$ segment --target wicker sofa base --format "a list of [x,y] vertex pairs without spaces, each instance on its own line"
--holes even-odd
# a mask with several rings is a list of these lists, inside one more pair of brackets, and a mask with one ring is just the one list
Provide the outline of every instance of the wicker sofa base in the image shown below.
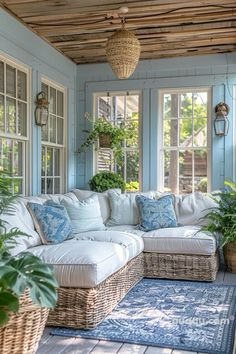
[[142,253],[127,263],[127,265],[109,277],[96,287],[88,289],[86,288],[64,288],[60,287],[58,290],[58,302],[56,308],[50,311],[47,323],[47,325],[54,326],[59,326],[88,329],[96,327],[112,310],[117,304],[136,283],[143,278],[143,253]]
[[213,255],[208,256],[200,255],[192,255],[170,254],[161,254],[149,252],[144,252],[144,276],[150,278],[157,278],[180,279],[192,280],[205,281],[215,281],[219,265],[219,259],[218,252]]

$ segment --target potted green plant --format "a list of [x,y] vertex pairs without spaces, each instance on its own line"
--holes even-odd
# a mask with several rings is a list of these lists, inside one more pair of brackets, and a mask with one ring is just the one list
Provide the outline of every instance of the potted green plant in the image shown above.
[[53,308],[56,304],[57,298],[57,294],[56,289],[58,285],[53,275],[53,271],[51,266],[43,263],[41,259],[28,252],[24,252],[14,257],[11,253],[11,249],[16,241],[17,237],[21,235],[27,235],[16,228],[11,229],[7,231],[6,223],[2,217],[2,213],[10,213],[14,212],[14,203],[16,196],[12,195],[10,191],[11,180],[1,173],[0,176],[0,343],[1,353],[15,353],[24,354],[35,353],[47,319],[49,308]]
[[215,208],[211,209],[211,211],[205,216],[209,222],[207,225],[202,227],[201,230],[209,232],[213,234],[215,233],[219,233],[221,242],[223,249],[226,267],[229,272],[236,273],[236,184],[231,182],[225,182],[226,189],[216,194],[213,198],[217,205]]
[[121,163],[123,154],[122,147],[126,139],[132,139],[133,136],[135,136],[135,131],[132,127],[132,123],[127,124],[115,125],[109,121],[105,117],[101,117],[94,120],[86,115],[87,118],[92,126],[92,130],[83,130],[88,134],[85,141],[81,145],[78,150],[78,153],[85,152],[91,145],[96,144],[100,147],[104,147],[112,149],[116,163]]
[[125,189],[125,183],[122,177],[118,174],[111,172],[107,172],[103,171],[95,175],[90,179],[89,184],[91,190],[97,192],[102,192],[112,188],[120,188],[123,192]]

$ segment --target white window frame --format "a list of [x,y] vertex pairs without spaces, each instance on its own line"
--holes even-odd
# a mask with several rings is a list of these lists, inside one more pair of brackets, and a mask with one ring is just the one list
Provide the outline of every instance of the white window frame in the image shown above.
[[[59,193],[61,193],[65,192],[66,188],[66,176],[67,160],[66,156],[67,146],[67,91],[66,87],[63,86],[54,81],[47,77],[43,76],[42,76],[41,80],[41,84],[44,84],[57,90],[63,92],[64,97],[63,102],[63,117],[64,121],[63,132],[63,144],[54,143],[46,141],[41,140],[41,153],[42,151],[42,147],[44,147],[53,148],[53,153],[55,149],[60,149],[60,175],[61,180]],[[43,176],[43,177],[47,178],[47,172],[45,169],[45,176]],[[53,171],[55,170],[54,161],[53,162]],[[54,179],[58,176],[49,176]],[[57,106],[57,95],[56,97],[56,108]],[[42,166],[42,155],[41,157],[41,168]],[[42,174],[41,176],[41,181],[42,181]],[[56,126],[57,128],[57,124],[56,122]]]
[[[141,105],[141,99],[142,91],[133,90],[129,91],[128,91],[129,95],[135,95],[139,96],[139,128],[138,132],[139,136],[138,143],[138,147],[136,148],[124,148],[125,153],[126,152],[131,151],[138,151],[139,155],[139,175],[138,180],[139,184],[139,188],[141,188],[141,162],[142,164],[141,155],[141,123],[142,119],[141,114],[142,114]],[[107,91],[105,92],[97,92],[93,94],[93,116],[95,120],[98,116],[98,111],[97,98],[100,96],[107,96]],[[98,172],[97,159],[97,146],[93,146],[93,174],[95,174]],[[117,95],[122,96],[127,96],[127,90],[122,90],[120,91],[109,91],[109,95],[111,96],[115,96]],[[126,183],[126,164],[125,162],[124,171],[125,169],[125,174],[124,179]],[[111,166],[112,170],[114,169],[113,163]]]
[[[206,91],[208,95],[207,110],[207,149],[206,147],[207,155],[207,187],[208,193],[211,189],[211,136],[212,138],[211,129],[211,95],[212,97],[211,87],[184,87],[182,88],[167,88],[159,90],[159,107],[158,116],[159,114],[158,130],[157,134],[158,138],[158,151],[159,163],[157,164],[158,168],[158,173],[157,177],[158,179],[157,183],[158,187],[158,190],[164,190],[164,174],[163,168],[164,164],[163,155],[163,139],[163,121],[164,123],[163,110],[164,109],[163,100],[164,94],[173,93],[179,94],[184,93],[190,93],[201,92]],[[176,151],[183,150],[183,148],[175,147],[177,148],[170,149]],[[193,148],[188,149],[191,150],[199,150],[199,147]]]
[[[30,164],[31,138],[31,87],[31,83],[32,73],[30,68],[19,61],[0,51],[0,61],[4,62],[4,66],[9,65],[20,71],[24,72],[26,75],[26,88],[27,92],[26,101],[22,100],[17,97],[17,90],[18,92],[17,83],[17,71],[16,74],[16,97],[13,99],[16,99],[16,102],[24,102],[27,106],[26,111],[27,117],[26,122],[27,136],[19,136],[18,134],[10,133],[4,133],[0,131],[0,137],[4,139],[8,139],[21,142],[23,143],[22,179],[22,195],[26,195],[31,192],[29,183],[31,176],[30,170],[31,166]],[[18,121],[18,106],[16,103],[16,126]],[[6,91],[6,74],[4,80],[4,85]],[[4,91],[4,98],[12,96],[7,95]],[[6,113],[6,98],[5,100],[5,115]],[[16,179],[19,177],[15,177]],[[6,125],[5,128],[6,131]],[[14,179],[14,177],[11,178]]]

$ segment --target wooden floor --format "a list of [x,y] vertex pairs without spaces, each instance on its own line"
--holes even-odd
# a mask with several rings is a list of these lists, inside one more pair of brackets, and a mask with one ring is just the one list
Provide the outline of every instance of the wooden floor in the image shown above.
[[[54,336],[50,335],[51,328],[47,327],[40,342],[39,347],[36,354],[90,354],[137,354],[197,354],[197,352],[184,351],[178,350],[174,350],[165,348],[161,348],[150,346],[129,344],[125,343],[113,342],[98,340],[75,338],[68,337]],[[215,282],[213,283],[218,283],[230,285],[236,285],[236,274],[225,273],[224,271],[220,271]],[[234,349],[232,354],[236,354],[236,345]],[[198,354],[202,354],[199,351]]]

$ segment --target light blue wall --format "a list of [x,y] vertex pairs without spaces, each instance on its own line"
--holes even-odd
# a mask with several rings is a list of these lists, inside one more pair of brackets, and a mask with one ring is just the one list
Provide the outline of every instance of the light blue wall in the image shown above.
[[[81,132],[84,128],[84,111],[92,112],[93,101],[92,97],[95,92],[138,90],[142,91],[142,140],[141,144],[142,152],[142,190],[157,189],[158,170],[159,166],[157,149],[158,143],[158,121],[159,117],[158,110],[158,94],[160,89],[165,88],[211,87],[212,122],[214,118],[214,108],[217,103],[224,101],[230,106],[231,110],[228,117],[230,122],[229,134],[224,138],[215,137],[212,133],[211,168],[212,173],[211,184],[212,190],[222,187],[224,179],[235,179],[235,142],[234,138],[235,126],[235,98],[233,99],[232,87],[236,84],[236,53],[215,55],[144,61],[140,61],[132,77],[126,80],[117,80],[107,64],[77,65],[77,93],[78,97],[77,116],[77,135],[76,143],[78,148],[83,138]],[[89,179],[93,174],[92,151],[84,155],[80,154],[77,158],[77,187],[86,188]]]
[[32,77],[31,84],[31,120],[32,124],[31,135],[32,139],[30,169],[31,169],[30,186],[29,194],[38,194],[40,191],[40,176],[41,172],[40,168],[41,148],[41,128],[35,125],[33,114],[35,106],[34,102],[37,94],[41,89],[41,77],[45,76],[63,86],[67,88],[68,109],[67,114],[68,124],[67,139],[68,143],[67,156],[67,184],[66,189],[69,190],[75,186],[75,126],[76,104],[76,65],[62,55],[16,20],[0,8],[0,54],[6,54],[16,60],[20,63],[30,67]]

